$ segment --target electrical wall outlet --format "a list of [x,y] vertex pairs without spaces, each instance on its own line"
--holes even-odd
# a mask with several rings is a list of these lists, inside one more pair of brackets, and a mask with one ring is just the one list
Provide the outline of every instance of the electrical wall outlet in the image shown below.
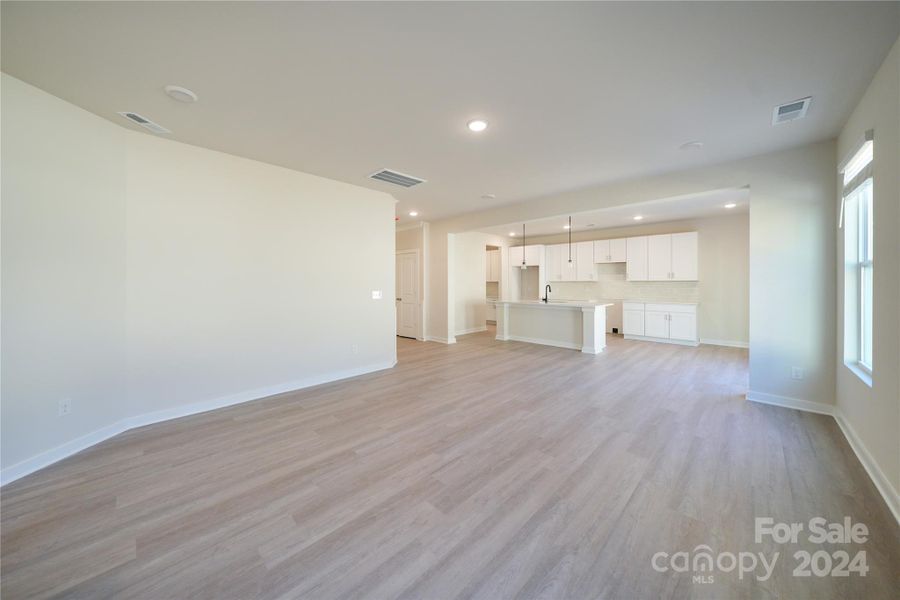
[[353,344],[352,346],[352,350],[353,354],[358,354],[359,352],[359,347],[357,344]]
[[58,411],[58,416],[62,416],[67,415],[71,413],[72,407],[71,399],[67,398],[59,400]]
[[372,299],[382,299],[383,295],[381,290],[373,290],[372,293]]
[[791,374],[792,379],[796,380],[800,380],[804,379],[804,370],[800,367],[792,367]]

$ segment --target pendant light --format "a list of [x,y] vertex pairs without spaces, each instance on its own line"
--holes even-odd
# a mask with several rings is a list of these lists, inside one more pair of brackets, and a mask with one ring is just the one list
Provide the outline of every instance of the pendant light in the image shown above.
[[526,239],[525,230],[525,225],[523,222],[522,229],[522,262],[520,267],[523,271],[527,269],[526,261],[525,256],[525,243]]
[[568,218],[568,262],[571,266],[572,263],[571,246],[572,220],[571,215]]

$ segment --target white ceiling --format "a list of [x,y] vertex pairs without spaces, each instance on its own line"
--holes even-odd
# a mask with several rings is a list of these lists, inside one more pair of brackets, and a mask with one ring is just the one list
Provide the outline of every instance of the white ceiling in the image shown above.
[[[900,31],[900,2],[703,3],[439,3],[3,2],[2,7],[2,70],[113,121],[131,127],[116,111],[136,111],[172,130],[173,139],[394,193],[403,223],[413,208],[428,220],[632,177],[723,161],[834,137]],[[773,105],[810,95],[814,97],[807,119],[775,127],[770,126]],[[366,179],[370,173],[385,167],[424,178],[428,182],[408,190]],[[200,96],[195,105],[178,104],[162,93],[167,83],[189,87]],[[491,126],[479,136],[466,131],[465,122],[475,117],[485,118]],[[678,146],[693,139],[706,143],[701,150],[679,151]]]
[[[715,190],[699,194],[662,199],[613,207],[571,215],[573,232],[631,226],[696,218],[730,215],[749,212],[750,203],[750,193],[748,188]],[[565,234],[569,215],[558,216],[525,222],[527,237]],[[481,230],[485,233],[504,236],[514,233],[516,238],[520,238],[522,231],[522,221]],[[724,208],[731,203],[738,205],[732,208]],[[641,220],[635,222],[634,216],[642,216]]]

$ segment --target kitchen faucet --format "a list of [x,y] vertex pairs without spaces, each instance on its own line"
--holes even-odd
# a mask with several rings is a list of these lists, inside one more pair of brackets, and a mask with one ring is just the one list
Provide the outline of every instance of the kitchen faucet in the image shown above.
[[549,293],[553,291],[549,283],[545,287],[545,295],[542,299],[543,303],[548,303],[549,301]]

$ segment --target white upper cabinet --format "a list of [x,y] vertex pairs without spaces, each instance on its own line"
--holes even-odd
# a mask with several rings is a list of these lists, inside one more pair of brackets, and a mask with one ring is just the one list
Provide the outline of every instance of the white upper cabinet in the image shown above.
[[575,244],[570,248],[568,244],[560,244],[561,264],[561,281],[577,281],[577,276],[576,263],[577,257]]
[[630,281],[646,281],[648,278],[648,239],[645,235],[640,237],[631,237],[626,239],[626,279]]
[[500,280],[501,266],[501,261],[500,250],[488,250],[486,253],[486,263],[485,267],[486,277],[486,281],[491,282],[497,282]]
[[688,232],[684,233],[672,234],[672,275],[671,279],[675,280],[690,281],[694,281],[698,280],[698,232]]
[[596,281],[596,276],[594,258],[594,243],[590,241],[585,242],[579,242],[573,245],[573,254],[576,264],[576,281]]
[[667,234],[665,235],[656,235],[647,237],[648,257],[648,280],[652,281],[669,280],[671,272],[671,235]]
[[546,280],[553,282],[562,281],[562,245],[547,245],[545,248],[545,253],[546,257],[545,264],[547,272]]
[[624,238],[609,240],[599,240],[594,242],[594,263],[615,263],[626,262],[627,250],[627,239]]
[[670,281],[674,280],[687,281],[696,281],[698,277],[698,232],[689,232],[685,233],[648,236],[648,279],[652,281]]
[[[530,245],[525,246],[524,255],[526,266],[538,266],[542,264],[542,255],[544,251],[544,245]],[[509,248],[510,263],[510,267],[514,267],[521,266],[523,261],[523,246],[515,246]]]

